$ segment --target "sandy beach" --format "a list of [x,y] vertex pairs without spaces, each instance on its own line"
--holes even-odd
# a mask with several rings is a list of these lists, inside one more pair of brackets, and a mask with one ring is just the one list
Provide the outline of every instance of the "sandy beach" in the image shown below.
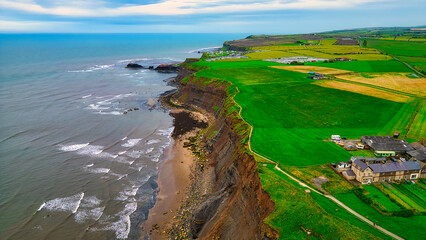
[[159,165],[159,173],[157,181],[159,191],[156,197],[156,203],[149,213],[147,221],[143,225],[143,229],[142,239],[163,239],[167,239],[167,235],[165,231],[168,227],[180,206],[180,204],[185,197],[185,193],[190,183],[190,178],[191,168],[193,164],[193,156],[191,151],[183,146],[188,137],[195,136],[200,126],[199,117],[195,117],[190,112],[179,110],[172,110],[171,113],[175,118],[175,129],[173,133],[173,143],[165,151],[165,155],[164,159]]

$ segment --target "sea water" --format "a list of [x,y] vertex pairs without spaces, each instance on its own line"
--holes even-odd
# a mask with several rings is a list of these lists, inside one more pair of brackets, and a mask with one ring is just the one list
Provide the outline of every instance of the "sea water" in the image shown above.
[[[197,49],[219,46],[226,40],[240,38],[244,35],[216,34],[1,34],[0,39],[0,239],[138,239],[140,231],[140,225],[146,218],[147,211],[154,204],[155,196],[157,167],[166,146],[170,144],[173,120],[164,109],[153,108],[152,103],[161,93],[173,89],[165,80],[176,75],[161,73],[147,69],[132,70],[123,68],[131,61],[147,66],[179,62],[188,57],[200,57]],[[127,111],[136,108],[140,110]]]

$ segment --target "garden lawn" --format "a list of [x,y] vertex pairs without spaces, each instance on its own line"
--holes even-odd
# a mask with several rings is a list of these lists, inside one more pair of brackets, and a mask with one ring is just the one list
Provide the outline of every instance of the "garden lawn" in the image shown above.
[[298,166],[315,165],[331,162],[336,162],[349,160],[350,154],[342,148],[331,142],[322,141],[334,134],[338,134],[348,138],[359,138],[363,135],[374,135],[383,131],[383,127],[400,111],[404,104],[344,91],[317,86],[312,84],[312,80],[306,78],[306,74],[271,68],[267,66],[277,66],[282,64],[259,61],[247,61],[245,62],[200,62],[195,65],[207,66],[211,68],[196,73],[197,76],[228,80],[238,87],[240,92],[235,96],[235,100],[243,107],[242,115],[254,128],[251,141],[253,150],[260,154],[286,165]]
[[[270,193],[271,198],[275,203],[275,211],[269,216],[265,220],[269,225],[279,230],[281,239],[376,239],[373,234],[379,237],[383,237],[383,234],[373,230],[362,224],[358,224],[359,227],[353,226],[349,222],[345,220],[351,217],[342,211],[341,215],[346,215],[340,218],[333,215],[324,210],[309,194],[306,194],[302,188],[291,183],[284,177],[279,175],[273,169],[273,164],[266,167],[259,165],[259,172],[264,189]],[[312,230],[312,235],[309,237],[301,228]]]
[[332,68],[345,70],[352,71],[360,73],[383,72],[411,72],[411,70],[402,63],[398,61],[394,60],[390,60],[388,61],[357,61],[335,62],[325,63],[321,62],[317,62],[305,63],[305,65],[318,66]]
[[426,216],[415,216],[406,218],[404,217],[399,217],[383,215],[378,212],[375,209],[361,201],[354,193],[344,193],[342,194],[335,194],[334,196],[339,200],[360,214],[374,222],[377,222],[379,226],[381,226],[390,231],[406,239],[424,239],[424,231],[421,230],[425,228]]
[[370,194],[368,196],[373,199],[374,199],[380,203],[381,205],[385,207],[388,212],[400,211],[401,209],[400,207],[393,202],[392,202],[390,198],[388,197],[373,185],[366,185],[362,187]]

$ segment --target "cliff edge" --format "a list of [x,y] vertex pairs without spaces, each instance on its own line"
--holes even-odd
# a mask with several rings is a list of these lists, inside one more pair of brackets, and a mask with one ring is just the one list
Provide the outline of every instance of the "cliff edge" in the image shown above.
[[209,119],[209,126],[187,142],[186,146],[190,148],[197,157],[197,162],[191,177],[191,185],[186,198],[179,211],[171,228],[168,232],[171,238],[226,239],[275,239],[279,236],[278,232],[267,225],[263,221],[274,209],[274,204],[267,193],[263,190],[257,171],[257,164],[254,158],[247,150],[249,127],[238,115],[238,109],[232,98],[237,91],[230,83],[216,79],[200,78],[195,75],[197,70],[186,61],[182,65],[176,80],[179,90],[165,99],[170,105],[183,107],[204,113]]

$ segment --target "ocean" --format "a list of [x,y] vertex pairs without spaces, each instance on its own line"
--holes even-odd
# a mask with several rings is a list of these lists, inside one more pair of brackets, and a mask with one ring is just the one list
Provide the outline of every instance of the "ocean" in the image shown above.
[[132,70],[123,68],[130,62],[137,62],[144,66],[180,62],[189,57],[199,57],[198,49],[221,46],[224,41],[245,37],[240,34],[0,34],[0,239],[138,239],[140,235],[140,225],[146,218],[147,211],[155,202],[157,166],[162,157],[164,149],[170,144],[173,121],[166,110],[160,108],[156,100],[160,94],[174,88],[167,85],[166,80],[177,74],[160,73],[148,69]]

